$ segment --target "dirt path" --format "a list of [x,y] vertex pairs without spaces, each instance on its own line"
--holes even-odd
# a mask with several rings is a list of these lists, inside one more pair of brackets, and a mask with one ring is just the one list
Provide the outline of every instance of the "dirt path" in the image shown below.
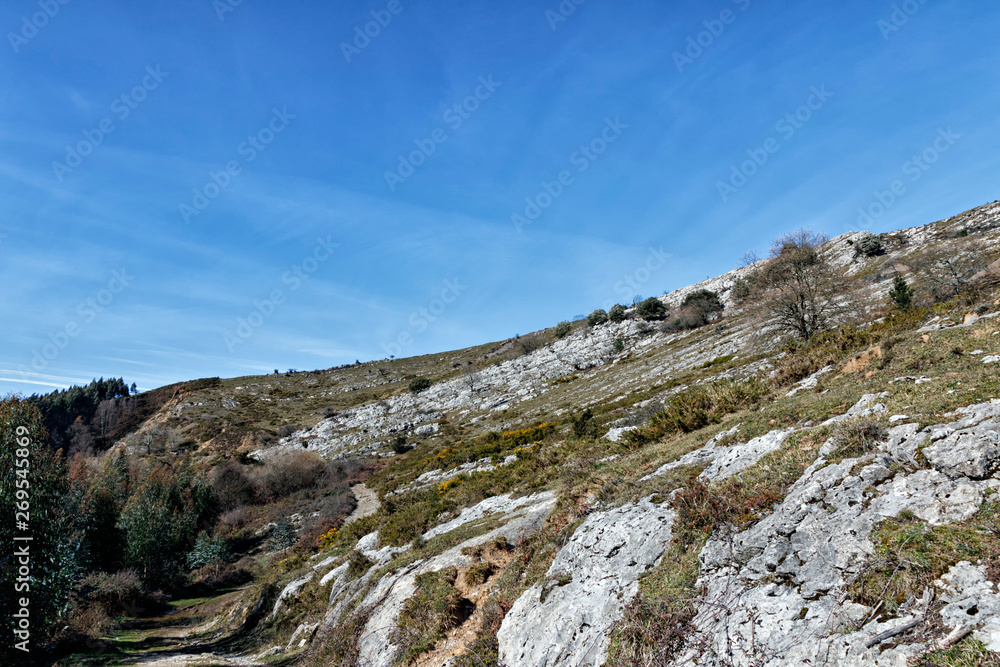
[[357,506],[353,513],[348,516],[344,523],[346,525],[372,514],[378,510],[381,505],[376,493],[367,488],[364,483],[350,487],[357,501]]
[[159,616],[137,621],[113,642],[128,656],[120,660],[122,664],[154,667],[262,667],[266,664],[250,656],[228,654],[220,645],[217,629],[220,611],[239,595],[239,591],[234,591],[212,598],[192,601],[188,604],[180,603],[171,611]]

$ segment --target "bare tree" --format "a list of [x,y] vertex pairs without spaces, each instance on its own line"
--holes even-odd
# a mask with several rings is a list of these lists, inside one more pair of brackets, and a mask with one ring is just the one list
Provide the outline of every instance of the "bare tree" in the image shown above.
[[747,297],[744,301],[757,304],[762,320],[777,331],[794,335],[804,341],[810,341],[817,333],[831,328],[846,309],[842,281],[838,279],[838,274],[820,252],[820,246],[828,240],[825,236],[805,230],[801,230],[777,239],[773,244],[768,257],[760,268],[750,277]]
[[974,281],[974,277],[985,268],[985,261],[979,258],[959,254],[951,257],[938,258],[926,264],[925,271],[929,281],[936,286],[938,291],[949,296],[955,296],[959,294]]
[[483,381],[482,376],[474,367],[470,367],[463,378],[463,382],[474,395],[483,390]]

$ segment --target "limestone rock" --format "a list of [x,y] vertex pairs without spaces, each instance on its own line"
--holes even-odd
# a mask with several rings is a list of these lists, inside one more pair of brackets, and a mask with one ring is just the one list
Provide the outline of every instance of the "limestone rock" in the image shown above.
[[536,585],[520,596],[504,619],[497,635],[501,662],[511,667],[540,667],[556,665],[603,665],[606,657],[609,634],[625,603],[636,595],[638,588],[637,577],[657,564],[669,545],[674,514],[667,506],[647,501],[592,515],[579,527],[565,547],[560,550],[548,571],[546,584]]

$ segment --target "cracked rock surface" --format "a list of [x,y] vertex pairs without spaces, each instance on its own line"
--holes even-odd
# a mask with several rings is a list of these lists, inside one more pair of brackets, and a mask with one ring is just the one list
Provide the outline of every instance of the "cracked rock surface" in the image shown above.
[[656,565],[669,545],[674,514],[667,506],[646,501],[591,515],[575,532],[567,544],[558,553],[548,572],[546,582],[532,587],[519,597],[505,618],[497,635],[502,663],[510,666],[583,665],[602,665],[606,657],[609,634],[625,603],[638,593],[638,576]]
[[[966,521],[976,514],[988,490],[1000,489],[1000,481],[991,477],[1000,464],[991,453],[996,445],[1000,401],[965,408],[963,420],[918,431],[913,424],[896,427],[880,453],[831,465],[821,458],[804,473],[774,512],[742,533],[713,535],[701,553],[701,582],[706,587],[706,601],[695,620],[695,637],[689,651],[676,665],[701,654],[702,664],[769,665],[798,664],[827,665],[906,665],[906,659],[919,651],[923,645],[902,645],[882,651],[865,646],[875,635],[916,618],[908,616],[880,621],[871,619],[872,609],[848,601],[844,591],[875,551],[869,537],[877,523],[907,510],[933,526]],[[934,441],[939,452],[927,457],[934,467],[893,474],[891,468],[927,441]],[[978,580],[965,567],[952,577],[952,587],[965,591],[976,588],[992,604],[992,585]],[[976,630],[993,641],[996,629],[983,613]],[[946,607],[942,619],[947,627],[960,616]],[[962,595],[956,591],[954,605]],[[727,654],[732,663],[721,661]]]

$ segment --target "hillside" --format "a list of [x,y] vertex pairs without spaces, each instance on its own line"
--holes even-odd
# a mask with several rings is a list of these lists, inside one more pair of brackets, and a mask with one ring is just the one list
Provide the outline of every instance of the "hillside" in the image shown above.
[[[358,364],[326,370],[196,382],[163,389],[141,403],[151,414],[106,452],[91,455],[77,470],[105,470],[114,457],[192,471],[209,481],[222,504],[219,518],[199,527],[205,538],[226,542],[225,557],[190,562],[182,582],[164,591],[168,612],[110,614],[88,649],[77,647],[60,665],[509,665],[1000,665],[1000,379],[1000,204],[995,202],[947,220],[878,236],[855,232],[821,243],[818,254],[836,277],[836,313],[825,330],[803,342],[773,328],[774,318],[747,287],[770,266],[768,258],[660,297],[668,317],[645,322],[633,306],[621,322],[575,322],[562,338],[552,329],[455,352]],[[701,326],[682,327],[685,299],[703,290],[714,292],[726,308]],[[917,290],[912,308],[892,309],[887,295],[899,276]]]

